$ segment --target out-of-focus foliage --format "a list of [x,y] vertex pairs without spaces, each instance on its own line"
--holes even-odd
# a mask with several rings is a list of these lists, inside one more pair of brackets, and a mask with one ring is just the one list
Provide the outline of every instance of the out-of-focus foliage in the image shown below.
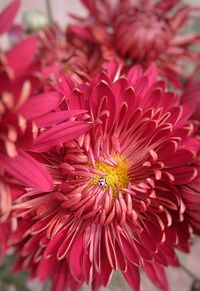
[[11,286],[14,286],[17,291],[29,291],[29,290],[26,286],[27,278],[27,274],[23,272],[17,273],[12,273],[12,267],[14,259],[11,255],[9,256],[7,256],[6,260],[2,263],[0,265],[0,290],[3,291],[8,291]]

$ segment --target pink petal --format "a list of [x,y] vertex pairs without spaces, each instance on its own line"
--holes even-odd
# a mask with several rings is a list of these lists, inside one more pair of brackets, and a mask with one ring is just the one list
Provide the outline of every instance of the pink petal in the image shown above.
[[164,160],[165,166],[170,167],[178,167],[186,165],[189,163],[193,162],[194,157],[194,153],[191,152],[183,149],[181,150],[179,150],[175,153],[170,156]]
[[34,120],[34,121],[38,127],[49,127],[53,125],[57,124],[66,120],[70,118],[71,117],[82,114],[88,112],[84,110],[71,110],[69,111],[54,112],[48,113],[42,116],[35,119]]
[[43,258],[42,258],[39,264],[37,271],[38,276],[41,281],[43,281],[47,279],[50,275],[51,274],[52,274],[55,268],[56,263],[54,258],[47,259]]
[[103,66],[106,70],[110,80],[113,81],[114,81],[114,80],[117,75],[117,72],[118,74],[120,68],[119,63],[118,61],[114,59],[114,60],[107,62],[104,63]]
[[59,93],[55,92],[47,92],[36,96],[30,97],[28,101],[20,108],[19,113],[24,117],[27,119],[33,119],[40,116],[45,114],[51,111],[57,107],[59,107],[58,106],[62,99],[62,97]]
[[18,78],[26,73],[28,69],[32,64],[34,60],[34,57],[37,51],[37,44],[38,40],[36,36],[32,35],[27,38],[18,44],[7,54],[8,66],[12,69],[14,73]]
[[121,237],[122,247],[123,245],[123,251],[127,259],[128,260],[132,263],[138,265],[140,264],[138,256],[135,249],[135,246],[130,244],[125,238]]
[[177,185],[186,184],[193,180],[196,176],[197,176],[198,172],[196,168],[192,166],[184,166],[182,167],[170,169],[170,173],[175,177],[175,184]]
[[8,31],[11,27],[13,23],[14,18],[18,10],[20,5],[20,1],[18,0],[14,0],[11,4],[6,7],[0,15],[0,35]]
[[94,39],[91,33],[88,29],[79,27],[80,26],[74,25],[69,25],[68,28],[69,33],[73,33],[74,34],[78,37],[79,37],[84,40],[90,41],[94,41]]
[[82,235],[79,235],[79,236],[76,240],[71,249],[69,259],[69,263],[70,269],[72,274],[76,280],[79,280],[82,274],[81,259],[81,255],[84,249],[83,248],[83,239]]
[[67,121],[55,126],[52,128],[42,133],[37,138],[33,147],[33,150],[38,152],[42,152],[48,150],[54,146],[58,145],[65,142],[72,140],[85,133],[91,128],[92,124],[87,122],[79,121]]
[[139,273],[138,268],[131,264],[129,264],[126,272],[123,273],[123,275],[129,284],[133,289],[133,290],[138,291],[139,291],[140,287],[140,277]]
[[168,285],[167,281],[163,268],[160,266],[155,264],[145,263],[144,266],[144,270],[153,283],[160,288],[165,291],[168,291]]
[[53,182],[51,177],[46,169],[38,162],[29,155],[22,151],[20,151],[18,155],[14,158],[10,158],[4,155],[1,156],[1,163],[4,169],[11,175],[26,185],[34,188],[38,190],[38,191],[42,191],[47,192],[52,190],[52,184]]

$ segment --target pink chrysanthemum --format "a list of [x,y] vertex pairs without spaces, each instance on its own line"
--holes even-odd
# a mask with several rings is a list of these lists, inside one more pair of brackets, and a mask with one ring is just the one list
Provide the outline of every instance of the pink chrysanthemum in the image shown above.
[[76,45],[85,46],[91,56],[96,57],[96,64],[101,60],[106,60],[114,57],[117,58],[126,65],[131,64],[139,63],[146,67],[152,62],[156,63],[160,70],[160,74],[165,77],[176,86],[181,86],[180,82],[180,78],[187,76],[188,64],[185,66],[183,61],[188,61],[194,64],[199,58],[199,52],[193,50],[192,46],[199,42],[200,34],[183,33],[192,17],[193,8],[187,5],[183,6],[180,0],[172,0],[168,1],[162,0],[158,1],[128,0],[121,1],[81,0],[89,11],[90,15],[87,19],[77,18],[79,25],[70,25],[68,31],[69,35]]
[[[92,285],[93,290],[98,290],[100,286],[108,284],[114,270],[119,269],[134,290],[139,290],[140,282],[139,270],[143,269],[154,283],[163,290],[169,290],[164,271],[164,266],[179,264],[174,250],[177,248],[183,251],[189,251],[190,232],[195,226],[195,233],[200,230],[199,220],[195,220],[195,213],[199,218],[199,210],[193,206],[200,200],[199,189],[199,182],[197,178],[196,153],[199,149],[199,141],[193,137],[193,124],[188,120],[192,112],[192,107],[180,106],[178,96],[165,91],[165,85],[162,81],[156,82],[156,72],[153,67],[144,72],[139,66],[131,69],[127,75],[114,80],[108,75],[114,75],[111,69],[109,74],[101,73],[90,83],[86,83],[74,88],[68,83],[62,84],[60,90],[64,88],[69,110],[87,110],[79,119],[79,123],[82,119],[93,124],[86,132],[80,131],[79,137],[74,138],[72,132],[71,140],[66,141],[62,140],[56,145],[47,150],[42,142],[35,146],[36,151],[43,151],[41,161],[45,163],[54,180],[54,190],[48,193],[30,190],[17,200],[14,206],[14,217],[19,217],[19,227],[11,239],[19,257],[16,269],[31,270],[31,277],[37,276],[43,281],[49,276],[53,278],[53,290],[61,291],[70,288],[75,291],[85,282]],[[195,182],[193,188],[184,185]],[[189,195],[193,190],[193,196]]]
[[88,59],[85,53],[81,50],[77,48],[73,45],[67,42],[65,35],[58,26],[55,26],[54,29],[48,28],[44,31],[40,33],[40,40],[38,54],[38,58],[41,63],[41,77],[50,79],[51,83],[56,81],[61,73],[69,75],[75,82],[80,83],[84,80],[89,80],[88,69]]

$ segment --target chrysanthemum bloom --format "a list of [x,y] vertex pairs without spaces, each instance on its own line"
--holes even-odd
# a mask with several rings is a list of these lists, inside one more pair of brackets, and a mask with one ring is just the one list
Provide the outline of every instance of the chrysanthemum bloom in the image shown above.
[[[187,77],[188,61],[194,64],[199,57],[199,53],[193,50],[192,46],[199,42],[200,34],[182,33],[187,27],[188,23],[193,17],[194,8],[187,5],[183,6],[180,0],[159,1],[127,0],[121,1],[81,0],[85,6],[89,11],[90,15],[87,19],[80,18],[77,25],[69,25],[69,34],[74,42],[84,48],[83,40],[85,45],[91,55],[91,45],[93,49],[93,54],[99,54],[99,45],[101,49],[101,58],[104,60],[115,57],[123,61],[125,65],[139,63],[146,67],[152,62],[156,63],[160,70],[160,74],[165,77],[172,83],[177,86],[181,86],[180,82],[180,78]],[[183,64],[186,60],[186,65]]]
[[[143,269],[154,283],[163,290],[169,290],[164,271],[164,266],[179,264],[174,249],[188,251],[190,243],[190,231],[193,227],[187,215],[187,204],[189,199],[190,207],[195,204],[195,200],[189,198],[190,192],[186,186],[183,198],[180,187],[192,183],[197,175],[197,169],[195,165],[196,156],[195,152],[199,149],[199,141],[192,136],[193,126],[188,119],[192,113],[192,107],[179,106],[179,97],[166,91],[163,81],[156,82],[156,72],[153,67],[144,72],[139,66],[131,69],[127,75],[114,80],[108,76],[114,72],[100,74],[90,83],[85,83],[71,90],[71,84],[63,84],[69,110],[85,110],[89,111],[79,118],[94,124],[85,132],[80,129],[80,136],[75,138],[71,135],[71,140],[66,142],[62,139],[58,144],[50,149],[44,143],[44,138],[35,145],[35,151],[42,152],[42,160],[47,166],[54,180],[54,190],[48,193],[30,190],[15,202],[13,216],[19,218],[19,226],[12,238],[18,257],[17,270],[30,270],[32,277],[38,276],[42,280],[52,276],[54,291],[70,289],[76,290],[85,282],[92,285],[93,290],[98,290],[100,286],[108,284],[114,270],[119,269],[134,290],[139,290],[140,282],[139,270]],[[198,218],[194,227],[199,230],[200,224]],[[195,193],[199,196],[199,183]]]
[[69,75],[75,82],[80,83],[89,79],[88,63],[88,59],[86,55],[82,50],[77,48],[72,44],[67,42],[65,34],[61,30],[58,26],[54,26],[54,28],[48,28],[40,33],[40,41],[39,45],[38,58],[41,63],[41,78],[45,78],[50,79],[51,82],[55,82],[59,77],[60,73]]

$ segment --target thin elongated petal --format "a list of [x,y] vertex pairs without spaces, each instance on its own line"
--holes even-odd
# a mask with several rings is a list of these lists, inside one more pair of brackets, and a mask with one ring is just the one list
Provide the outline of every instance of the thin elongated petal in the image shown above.
[[46,151],[50,149],[58,144],[72,140],[77,137],[87,132],[91,127],[91,123],[84,122],[78,121],[67,121],[47,130],[43,133],[41,133],[35,141],[35,143],[33,147],[33,150],[39,152]]
[[67,120],[68,119],[75,116],[80,115],[87,112],[88,111],[82,110],[72,110],[68,111],[53,112],[45,114],[42,116],[37,117],[39,118],[34,118],[34,121],[38,127],[49,127]]

